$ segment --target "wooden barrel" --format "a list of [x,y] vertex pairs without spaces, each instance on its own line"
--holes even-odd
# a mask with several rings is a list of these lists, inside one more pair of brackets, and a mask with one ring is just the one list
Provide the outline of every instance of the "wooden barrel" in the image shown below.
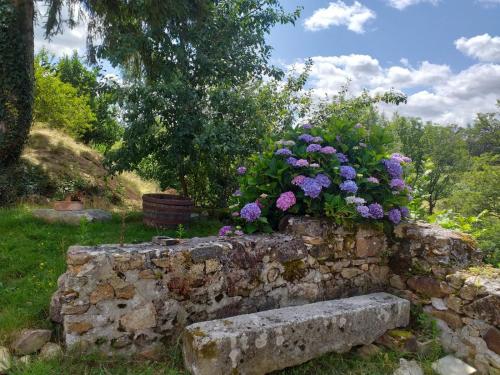
[[191,213],[193,209],[193,202],[188,198],[174,195],[158,193],[156,194],[145,194],[142,196],[143,206],[143,220],[146,225],[159,228],[172,228],[176,227],[180,224],[187,224],[190,219]]

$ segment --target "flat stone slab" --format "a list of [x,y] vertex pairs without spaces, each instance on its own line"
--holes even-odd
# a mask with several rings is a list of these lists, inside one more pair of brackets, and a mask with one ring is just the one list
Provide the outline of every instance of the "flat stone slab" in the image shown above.
[[373,294],[266,311],[192,324],[186,328],[183,334],[183,350],[185,366],[194,375],[224,375],[228,374],[249,375],[261,375],[273,371],[300,364],[329,352],[346,352],[356,345],[369,344],[390,329],[409,324],[410,302],[386,293]]
[[442,358],[432,364],[432,369],[440,375],[471,375],[476,373],[476,369],[461,360],[457,358],[452,355],[447,356]]
[[99,221],[106,221],[111,220],[112,216],[109,212],[103,210],[97,209],[89,209],[73,211],[59,211],[52,209],[36,209],[32,211],[34,216],[48,222],[59,222],[76,225],[80,223],[83,218],[90,222]]

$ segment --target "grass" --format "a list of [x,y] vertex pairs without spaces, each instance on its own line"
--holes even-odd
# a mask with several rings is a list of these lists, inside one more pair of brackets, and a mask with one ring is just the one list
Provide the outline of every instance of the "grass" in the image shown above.
[[[76,227],[62,224],[48,224],[32,217],[27,207],[0,210],[0,345],[8,345],[14,333],[24,328],[55,328],[47,317],[50,297],[55,290],[58,276],[65,271],[65,254],[68,246],[75,244],[90,245],[106,243],[119,243],[122,236],[127,243],[149,241],[153,235],[161,235],[177,236],[176,230],[160,231],[143,226],[141,215],[137,213],[130,213],[126,216],[124,232],[122,228],[121,217],[116,214],[110,223],[90,223]],[[61,358],[47,361],[35,360],[26,366],[17,365],[11,372],[12,375],[80,375],[126,375],[130,374],[147,375],[163,374],[168,375],[187,374],[182,365],[182,358],[179,347],[174,344],[161,362],[134,361],[129,359],[110,359],[95,355],[83,355],[76,353],[67,353]],[[303,375],[307,374],[342,375],[379,375],[392,374],[399,364],[399,357],[413,358],[411,354],[386,351],[368,359],[361,358],[353,351],[345,354],[329,354],[296,367],[274,373],[274,375]],[[220,225],[217,221],[204,221],[196,223],[185,229],[185,237],[213,235]],[[437,346],[427,357],[417,357],[427,375],[433,374],[429,364],[441,356],[441,348]]]

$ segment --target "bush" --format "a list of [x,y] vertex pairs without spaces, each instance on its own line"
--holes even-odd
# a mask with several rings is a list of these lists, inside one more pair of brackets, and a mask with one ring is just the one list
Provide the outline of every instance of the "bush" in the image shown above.
[[[408,214],[409,189],[403,179],[403,166],[411,160],[399,154],[388,155],[385,145],[390,141],[388,134],[381,126],[373,125],[368,128],[348,120],[340,120],[331,118],[314,127],[308,124],[289,132],[285,140],[269,143],[267,150],[251,159],[248,170],[244,167],[237,168],[241,178],[239,191],[235,192],[234,218],[249,233],[259,230],[268,232],[277,227],[282,217],[288,214],[331,217],[338,225],[354,222],[397,223]],[[233,228],[225,228],[221,234],[233,234]]]

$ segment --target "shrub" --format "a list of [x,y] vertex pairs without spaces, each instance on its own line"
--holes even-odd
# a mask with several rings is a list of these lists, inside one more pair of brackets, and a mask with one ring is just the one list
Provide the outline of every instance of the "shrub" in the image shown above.
[[[288,132],[286,139],[269,143],[267,150],[251,159],[248,168],[241,167],[236,171],[240,176],[240,188],[234,195],[233,216],[237,224],[241,225],[249,233],[259,230],[270,231],[277,227],[282,217],[288,214],[331,217],[338,225],[354,222],[398,223],[408,215],[409,188],[404,181],[404,166],[411,160],[399,154],[388,155],[385,145],[390,141],[388,134],[381,126],[373,125],[368,128],[350,121],[331,118],[315,126],[307,124]],[[230,230],[225,230],[229,234],[235,234]]]

